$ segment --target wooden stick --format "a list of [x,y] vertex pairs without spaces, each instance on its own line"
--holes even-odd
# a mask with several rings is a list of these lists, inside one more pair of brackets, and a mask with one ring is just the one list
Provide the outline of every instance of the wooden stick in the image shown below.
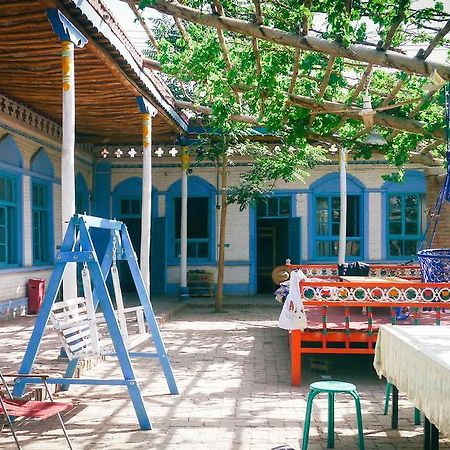
[[447,34],[450,32],[450,20],[449,20],[442,29],[439,30],[439,31],[434,38],[427,48],[427,49],[423,51],[419,51],[417,57],[419,58],[426,59],[438,44],[445,36]]
[[127,0],[128,4],[135,16],[139,21],[151,43],[155,49],[155,50],[159,52],[160,48],[155,36],[151,29],[148,26],[138,7],[134,4],[132,0]]
[[[333,66],[336,58],[332,56],[330,56],[327,66],[326,70],[319,88],[318,99],[322,98],[327,87],[332,71]],[[309,122],[309,128],[313,123],[315,116],[314,112],[310,115]]]
[[[228,72],[232,70],[233,66],[230,58],[228,48],[226,44],[224,34],[222,28],[217,28],[217,34],[219,43],[221,48],[224,61]],[[217,12],[221,17],[224,16],[224,10],[222,5],[219,0],[213,0],[213,4]],[[233,92],[237,102],[240,106],[241,102],[241,99],[238,91],[232,87]]]

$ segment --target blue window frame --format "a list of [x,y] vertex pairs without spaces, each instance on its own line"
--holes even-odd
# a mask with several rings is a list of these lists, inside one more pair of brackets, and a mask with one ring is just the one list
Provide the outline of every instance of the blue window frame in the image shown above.
[[39,265],[47,264],[51,262],[51,244],[50,233],[52,228],[51,225],[51,204],[50,206],[51,197],[48,184],[32,181],[32,225],[33,247],[33,260],[34,264]]
[[291,215],[291,196],[275,196],[258,200],[256,209],[258,218],[289,218]]
[[18,264],[18,237],[17,233],[18,227],[17,183],[15,178],[6,176],[0,174],[0,267],[14,266]]
[[[216,255],[215,240],[215,208],[216,192],[215,187],[200,177],[191,174],[188,179],[187,219],[188,217],[187,232],[187,256],[190,264],[214,264]],[[179,264],[181,245],[181,180],[177,180],[170,187],[167,192],[166,197],[167,255],[169,264],[175,265]]]
[[[318,258],[332,258],[338,256],[339,238],[340,214],[340,197],[337,195],[317,195],[314,199],[315,228],[314,233],[314,255]],[[354,258],[361,257],[363,252],[362,245],[362,220],[361,195],[347,195],[347,226],[346,255],[350,258]]]
[[388,233],[387,244],[387,248],[388,258],[408,258],[416,255],[417,249],[422,237],[422,194],[418,193],[396,193],[388,195],[387,229]]

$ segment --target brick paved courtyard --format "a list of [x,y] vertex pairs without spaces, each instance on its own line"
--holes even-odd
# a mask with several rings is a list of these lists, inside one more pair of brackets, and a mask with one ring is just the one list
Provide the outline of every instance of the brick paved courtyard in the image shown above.
[[[247,449],[268,450],[284,444],[296,449],[300,449],[307,388],[310,381],[320,379],[322,374],[309,371],[310,361],[305,357],[303,387],[290,387],[290,367],[286,334],[275,326],[279,310],[275,307],[229,307],[226,313],[214,314],[211,308],[188,306],[162,326],[162,332],[171,357],[180,392],[179,396],[170,396],[157,361],[137,360],[135,366],[154,427],[153,431],[140,431],[126,389],[118,387],[72,387],[68,395],[77,405],[65,418],[75,449]],[[401,396],[399,430],[390,430],[390,417],[382,415],[385,383],[376,377],[369,357],[331,357],[328,375],[356,383],[361,393],[366,449],[422,449],[422,427],[413,425],[413,406]],[[34,319],[22,318],[15,321],[2,322],[0,366],[16,369],[22,355]],[[66,443],[55,421],[19,426],[19,436],[26,449],[64,449]],[[347,397],[338,397],[335,411],[336,449],[356,449],[356,423],[353,404]],[[315,400],[309,449],[326,449],[327,401],[324,397]],[[43,345],[42,355],[38,360],[38,368],[60,370],[57,363],[58,345],[50,332]],[[112,360],[102,362],[87,373],[89,377],[121,377],[116,363]],[[0,440],[1,448],[14,449],[7,432]],[[450,448],[449,440],[441,439],[441,448]],[[21,344],[12,345],[11,336]]]

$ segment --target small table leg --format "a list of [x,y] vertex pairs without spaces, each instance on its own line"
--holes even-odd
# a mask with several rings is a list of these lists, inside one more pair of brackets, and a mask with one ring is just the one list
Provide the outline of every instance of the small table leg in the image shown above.
[[431,424],[426,416],[425,418],[424,416],[424,440],[423,449],[426,450],[430,450],[431,436]]
[[392,429],[397,429],[398,427],[398,388],[394,385],[392,385],[392,414],[391,423]]
[[424,444],[423,446],[424,450],[439,450],[439,431],[435,425],[433,424],[425,417],[424,424]]

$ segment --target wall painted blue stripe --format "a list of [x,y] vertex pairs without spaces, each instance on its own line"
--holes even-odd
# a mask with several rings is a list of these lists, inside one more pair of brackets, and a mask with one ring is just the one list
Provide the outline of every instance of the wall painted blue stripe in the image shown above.
[[[111,185],[112,181],[111,164],[102,162],[95,165],[92,176],[93,176],[93,187],[92,210],[92,214],[99,217],[107,218],[111,218],[111,202],[110,198],[111,194]],[[93,229],[91,233],[99,260],[101,261],[109,241],[109,230]]]
[[22,297],[24,298],[13,299],[5,301],[0,302],[0,315],[4,315],[5,314],[9,311],[15,311],[13,310],[19,311],[28,307],[28,298],[26,297]]
[[[224,284],[224,295],[239,295],[246,296],[255,295],[251,291],[250,284]],[[179,284],[167,284],[167,295],[179,295]],[[196,298],[198,297],[193,297]]]

